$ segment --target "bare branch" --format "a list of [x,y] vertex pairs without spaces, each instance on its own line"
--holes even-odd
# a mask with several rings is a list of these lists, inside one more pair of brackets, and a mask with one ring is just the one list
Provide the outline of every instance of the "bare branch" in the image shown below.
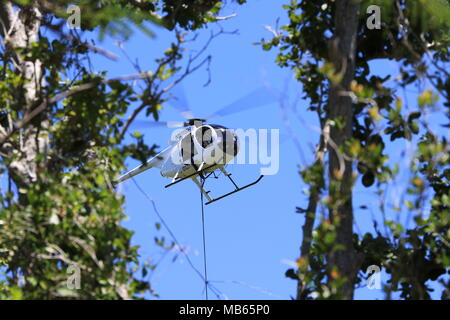
[[14,133],[23,128],[32,120],[38,115],[47,109],[48,106],[72,95],[91,89],[95,87],[100,83],[110,83],[116,81],[123,81],[139,79],[144,79],[148,77],[148,74],[140,74],[138,75],[129,75],[117,77],[103,81],[86,83],[57,94],[51,98],[46,100],[41,103],[35,108],[16,123],[14,125],[13,129],[7,133],[7,134],[0,138],[0,145],[7,141]]

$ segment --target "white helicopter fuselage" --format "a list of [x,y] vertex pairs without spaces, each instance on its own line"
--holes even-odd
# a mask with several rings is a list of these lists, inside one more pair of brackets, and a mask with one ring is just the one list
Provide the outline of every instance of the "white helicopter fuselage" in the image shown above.
[[[188,122],[156,122],[158,126],[163,125],[170,128],[177,127],[184,127],[173,135],[168,147],[137,167],[127,172],[114,181],[116,185],[142,172],[154,167],[159,168],[163,177],[171,178],[172,182],[165,186],[166,188],[185,180],[190,179],[199,187],[202,193],[208,200],[207,204],[214,202],[256,184],[262,179],[263,175],[253,182],[240,188],[224,167],[239,153],[239,140],[234,131],[219,125],[205,124],[205,119],[194,118],[181,92],[170,101],[174,107],[179,110]],[[264,105],[276,101],[273,93],[263,87],[255,90],[246,96],[216,111],[206,119],[211,119],[217,116],[222,116],[246,109]],[[205,189],[204,184],[210,173],[218,169],[232,182],[235,190],[213,199]]]
[[239,143],[237,138],[231,130],[220,126],[211,125],[205,125],[198,127],[193,126],[183,130],[175,136],[173,146],[169,153],[167,158],[161,168],[161,175],[168,178],[174,178],[179,179],[194,175],[197,171],[203,171],[203,173],[208,173],[224,167],[228,163],[236,156],[239,150]]
[[116,184],[124,181],[142,172],[154,167],[160,168],[161,176],[174,179],[182,179],[196,174],[196,172],[208,173],[222,168],[234,158],[239,151],[239,141],[233,130],[217,125],[202,125],[200,126],[190,126],[181,130],[175,131],[168,147],[144,163],[124,174],[115,181]]
[[[184,178],[193,174],[198,171],[199,166],[193,164],[189,161],[185,161],[185,163],[180,163],[176,161],[175,162],[170,159],[163,164],[160,172],[163,177],[170,178]],[[211,163],[207,166],[213,166],[204,172],[208,172],[213,171],[219,169],[219,167],[224,166],[224,164],[211,164]],[[176,154],[172,154],[173,157],[177,159],[181,158],[179,154],[179,149],[177,145],[172,151]]]

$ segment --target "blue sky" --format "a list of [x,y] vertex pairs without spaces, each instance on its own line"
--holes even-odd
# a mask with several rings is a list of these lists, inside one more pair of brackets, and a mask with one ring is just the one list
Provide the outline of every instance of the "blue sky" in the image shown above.
[[[289,120],[304,153],[302,158],[291,139],[280,145],[280,169],[277,175],[265,177],[258,185],[206,207],[205,212],[208,266],[208,277],[225,297],[232,299],[288,299],[295,294],[296,283],[284,276],[290,262],[298,257],[302,234],[303,216],[295,213],[295,206],[306,207],[307,198],[305,187],[298,174],[298,166],[312,163],[312,151],[319,138],[317,120],[314,114],[306,111],[307,101],[300,100],[298,106],[300,121],[293,112],[289,110]],[[197,117],[207,116],[222,106],[234,101],[266,83],[276,90],[282,90],[286,82],[290,83],[289,95],[292,101],[302,88],[292,78],[291,70],[279,68],[274,62],[277,51],[266,52],[251,43],[272,36],[263,26],[268,25],[274,26],[279,16],[281,26],[286,20],[285,12],[282,8],[283,2],[253,0],[242,7],[229,2],[223,15],[236,12],[237,16],[220,24],[227,31],[239,30],[239,35],[223,35],[213,41],[207,51],[213,57],[211,67],[211,83],[206,87],[202,86],[209,78],[204,68],[189,76],[182,84],[191,108]],[[153,198],[158,209],[182,245],[186,247],[193,262],[199,270],[203,270],[201,210],[199,190],[190,180],[167,189],[163,187],[170,181],[160,176],[158,169],[152,169],[135,178],[138,184]],[[120,191],[126,196],[126,213],[129,218],[123,225],[136,232],[133,241],[140,246],[142,261],[149,259],[157,261],[165,252],[154,244],[154,236],[170,237],[164,228],[157,232],[155,225],[158,220],[149,202],[137,189],[131,180],[122,184]],[[172,252],[163,259],[151,278],[152,286],[162,299],[204,299],[204,285],[182,255],[172,262],[176,253]],[[218,119],[213,122],[232,128],[278,128],[282,133],[287,134],[280,107],[276,102],[265,106],[241,112]],[[123,46],[132,59],[138,59],[143,70],[152,70],[154,59],[160,57],[173,38],[172,34],[156,27],[152,27],[157,36],[153,39],[137,32]],[[354,194],[354,207],[364,204],[370,208],[366,211],[356,210],[355,219],[355,231],[363,233],[373,231],[371,211],[377,206],[374,195],[375,189],[362,187],[359,179]],[[101,56],[93,57],[93,66],[99,71],[108,69],[109,77],[135,73],[133,68],[115,44],[113,39],[107,39],[100,45],[122,57],[116,62],[110,61]],[[259,176],[259,165],[232,165],[228,168],[240,186],[253,180]],[[142,131],[148,144],[156,143],[162,147],[166,146],[171,134],[171,129],[150,129]],[[378,73],[385,74],[398,72],[395,63],[379,61],[371,65]],[[384,297],[380,291],[361,288],[356,291],[356,299],[371,299]],[[160,115],[161,120],[177,121],[182,119],[176,110],[166,105]],[[233,187],[224,179],[213,183],[212,193],[217,195],[226,192]],[[199,49],[215,27],[200,31],[200,39],[191,46],[191,50]],[[406,145],[402,142],[392,146],[392,151],[403,149]],[[137,165],[136,161],[128,160],[127,165],[131,168]]]
[[[204,117],[266,84],[276,91],[283,90],[288,82],[290,101],[298,101],[297,114],[288,106],[288,119],[301,148],[301,155],[292,140],[286,138],[280,146],[280,169],[276,175],[268,176],[255,186],[205,207],[206,237],[209,281],[222,293],[222,298],[237,299],[288,299],[295,295],[296,282],[285,277],[284,273],[298,257],[302,236],[303,215],[295,214],[295,208],[307,206],[307,186],[302,182],[298,173],[299,165],[310,165],[313,159],[313,150],[319,138],[318,122],[314,113],[306,111],[308,101],[295,99],[301,93],[301,86],[292,79],[292,71],[278,67],[275,62],[276,50],[267,52],[252,44],[272,35],[263,26],[274,26],[278,17],[280,27],[287,21],[286,12],[281,8],[286,1],[250,0],[242,7],[229,1],[222,15],[237,13],[236,17],[219,23],[225,31],[240,31],[234,35],[222,35],[212,42],[206,53],[212,55],[211,72],[211,83],[204,87],[209,77],[205,67],[183,80],[183,89],[195,116]],[[125,211],[128,218],[122,225],[136,232],[132,241],[140,247],[141,261],[161,261],[150,279],[153,288],[161,299],[204,299],[204,284],[180,252],[166,252],[154,244],[154,236],[164,236],[170,243],[171,237],[164,228],[157,230],[155,224],[159,221],[149,201],[136,187],[132,181],[122,183],[119,190],[127,197]],[[162,177],[157,169],[151,169],[136,177],[136,181],[154,201],[158,210],[190,257],[196,268],[203,272],[203,258],[200,192],[190,180],[165,189],[168,179]],[[271,104],[216,119],[212,122],[231,128],[279,129],[284,137],[289,136],[279,104]],[[155,26],[151,26],[157,38],[150,38],[137,30],[123,48],[133,60],[138,59],[143,70],[153,70],[155,58],[160,58],[173,39],[173,33]],[[363,188],[360,176],[354,189],[355,231],[360,234],[374,231],[372,222],[374,218],[381,224],[375,187]],[[108,37],[99,45],[120,56],[119,61],[111,61],[99,55],[92,55],[92,67],[98,71],[107,70],[110,77],[137,73],[112,39]],[[259,177],[260,165],[231,165],[227,169],[240,186],[246,184]],[[401,152],[411,150],[411,143],[399,140],[387,144],[387,153],[392,154],[391,165],[397,162],[401,167],[407,169],[409,164]],[[396,181],[386,186],[390,202],[394,204],[406,193],[405,184],[408,178],[408,170],[404,170]],[[147,143],[165,147],[171,135],[172,129],[141,129]],[[370,63],[372,71],[381,76],[391,74],[395,78],[398,74],[398,65],[394,62],[379,60]],[[189,46],[190,52],[200,49],[213,31],[219,31],[218,26],[212,25],[200,31],[198,40]],[[383,299],[383,292],[362,287],[355,292],[355,299]],[[222,177],[208,187],[215,196],[232,190],[232,185]],[[406,108],[408,112],[416,108],[415,98],[425,87],[409,88],[403,97],[409,102]],[[165,104],[159,119],[166,121],[179,121],[184,119],[170,106]],[[449,136],[448,130],[438,129],[444,118],[439,118],[439,114],[429,114],[431,127]],[[404,222],[406,218],[403,211],[392,215]],[[130,159],[126,165],[132,169],[139,163]],[[382,274],[382,283],[387,280],[386,274]],[[366,204],[367,210],[357,209]],[[216,298],[210,291],[209,298]]]
[[[208,278],[212,281],[225,281],[213,284],[229,299],[288,299],[295,291],[295,282],[284,277],[287,267],[283,260],[296,260],[301,237],[300,231],[302,216],[295,214],[295,208],[304,199],[301,182],[296,172],[299,157],[288,140],[280,149],[280,169],[278,174],[266,177],[257,185],[242,192],[205,207],[208,268]],[[281,4],[274,1],[251,1],[246,6],[228,5],[226,14],[236,12],[238,16],[220,24],[227,31],[239,30],[239,35],[222,35],[213,42],[207,51],[212,57],[211,73],[212,81],[208,87],[203,86],[208,77],[205,69],[198,71],[183,82],[183,88],[194,114],[199,117],[206,116],[223,106],[236,100],[268,82],[271,87],[282,88],[292,74],[287,70],[281,70],[274,62],[275,52],[265,53],[259,46],[251,45],[265,37],[270,37],[270,33],[264,29],[264,25],[274,25],[277,17],[283,15]],[[198,189],[190,180],[164,190],[168,180],[160,176],[158,170],[149,170],[135,179],[154,200],[159,210],[181,243],[189,247],[191,259],[199,269],[203,270],[200,194]],[[162,299],[203,299],[204,284],[181,255],[174,264],[168,256],[159,266],[152,278],[152,284]],[[156,218],[149,203],[130,180],[122,186],[127,201],[126,210],[129,220],[123,224],[136,232],[134,242],[142,246],[141,256],[157,259],[162,251],[153,244]],[[284,130],[279,106],[275,103],[266,106],[215,119],[214,122],[232,128],[278,128]],[[142,66],[152,68],[151,60],[157,57],[172,39],[172,35],[162,30],[156,30],[157,39],[150,39],[138,33],[124,46],[129,55],[138,58]],[[243,185],[257,178],[259,174],[259,165],[231,165],[228,169],[239,184]],[[149,142],[165,146],[171,134],[171,129],[151,129],[143,131]],[[110,71],[112,75],[132,73],[132,67],[122,58],[119,67],[113,62]],[[212,193],[220,194],[233,189],[228,180],[214,182]],[[161,120],[182,120],[181,116],[168,105],[161,114]],[[217,26],[202,31],[199,43],[195,43],[192,49],[200,48],[212,30],[218,31]],[[100,57],[99,66],[103,67],[106,62]],[[313,144],[315,134],[307,134]],[[115,48],[104,43],[106,47],[118,52]],[[130,160],[130,166],[137,164]]]

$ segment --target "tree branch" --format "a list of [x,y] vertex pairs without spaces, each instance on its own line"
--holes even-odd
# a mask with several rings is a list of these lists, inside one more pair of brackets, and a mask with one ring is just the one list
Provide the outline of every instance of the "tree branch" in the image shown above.
[[83,84],[76,87],[57,94],[51,98],[46,100],[41,103],[29,113],[25,115],[22,119],[15,123],[12,130],[7,133],[7,134],[0,138],[0,145],[3,145],[14,133],[23,128],[32,120],[38,115],[47,109],[48,106],[72,95],[88,90],[95,87],[100,83],[110,83],[116,81],[123,81],[141,79],[148,77],[148,74],[141,74],[139,75],[130,75],[122,76],[98,82],[92,82]]

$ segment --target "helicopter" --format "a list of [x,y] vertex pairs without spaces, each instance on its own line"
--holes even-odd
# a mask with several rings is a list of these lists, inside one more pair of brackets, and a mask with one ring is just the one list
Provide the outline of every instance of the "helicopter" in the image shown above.
[[[207,123],[210,119],[265,105],[275,101],[274,97],[265,87],[261,87],[235,102],[220,109],[205,119],[195,118],[192,114],[182,90],[177,90],[177,99],[169,103],[176,108],[186,120],[182,122],[144,121],[136,121],[149,127],[181,128],[174,131],[167,147],[163,150],[140,165],[122,175],[114,181],[115,186],[151,168],[158,168],[162,176],[173,180],[164,187],[170,187],[183,181],[191,179],[198,187],[207,200],[207,205],[241,191],[260,182],[264,175],[260,175],[256,180],[241,187],[231,178],[232,174],[226,171],[225,167],[240,151],[239,139],[233,130],[221,125]],[[210,196],[210,192],[205,189],[205,181],[212,175],[217,178],[216,171],[222,172],[232,183],[234,190],[214,198]]]

